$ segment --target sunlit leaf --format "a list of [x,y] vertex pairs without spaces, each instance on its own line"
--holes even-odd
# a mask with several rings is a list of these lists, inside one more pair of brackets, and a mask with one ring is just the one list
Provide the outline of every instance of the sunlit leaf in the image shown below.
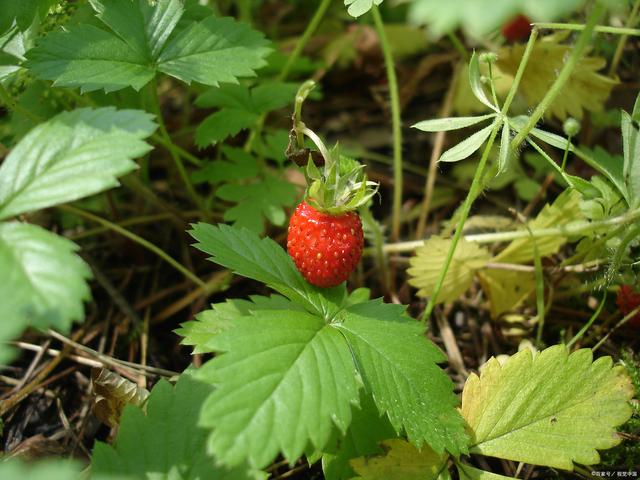
[[490,135],[493,128],[495,128],[494,124],[492,124],[475,133],[470,136],[443,153],[438,161],[441,162],[457,162],[470,156],[477,151]]
[[497,111],[498,109],[488,98],[482,84],[478,57],[474,50],[469,63],[469,82],[472,92],[479,101],[491,109]]
[[344,0],[344,5],[348,7],[347,11],[350,15],[354,17],[358,17],[369,11],[375,5],[380,5],[383,0]]
[[80,464],[73,461],[65,460],[44,460],[33,463],[27,463],[17,459],[10,459],[0,462],[0,477],[4,480],[72,480],[81,478],[81,468]]

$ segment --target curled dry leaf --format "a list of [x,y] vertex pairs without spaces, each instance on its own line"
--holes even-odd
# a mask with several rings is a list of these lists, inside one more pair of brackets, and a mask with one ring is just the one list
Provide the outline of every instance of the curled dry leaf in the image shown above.
[[140,407],[144,404],[149,394],[149,390],[143,388],[115,373],[103,368],[93,368],[91,372],[91,379],[95,396],[94,407],[94,412],[97,418],[108,426],[113,427],[117,426],[121,415],[125,405],[130,404]]

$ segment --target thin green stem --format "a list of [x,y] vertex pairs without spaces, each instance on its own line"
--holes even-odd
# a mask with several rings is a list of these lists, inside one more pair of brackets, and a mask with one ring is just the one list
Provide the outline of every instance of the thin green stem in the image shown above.
[[602,16],[605,8],[598,2],[596,2],[586,24],[579,37],[570,55],[553,84],[527,121],[525,125],[518,133],[511,143],[511,150],[517,149],[544,114],[548,108],[558,95],[569,79],[574,69],[581,58],[583,53],[588,45],[597,22]]
[[[624,33],[619,39],[615,52],[610,65],[609,72],[608,71],[609,76],[613,76],[616,71],[629,35]],[[640,0],[636,0],[629,16],[626,23],[627,28],[634,26],[637,21],[638,14],[640,9]]]
[[454,32],[451,32],[447,35],[455,49],[460,55],[463,60],[467,62],[469,61],[469,54],[466,48],[462,42]]
[[6,89],[2,83],[0,83],[0,100],[6,107],[10,111],[14,112],[19,113],[25,116],[35,124],[41,123],[44,119],[23,107],[17,102],[13,99],[11,95]]
[[605,304],[608,292],[605,290],[601,301],[596,310],[585,325],[581,328],[571,340],[567,343],[567,347],[570,348],[583,336],[599,316]]
[[640,306],[636,308],[628,314],[623,317],[602,339],[592,348],[592,352],[594,352],[600,348],[603,345],[613,332],[633,318],[640,313]]
[[[608,33],[620,35],[640,36],[640,29],[595,25],[592,30],[598,33]],[[546,23],[542,22],[540,23],[533,23],[534,26],[540,29],[571,30],[574,31],[583,31],[587,28],[585,24],[554,23]]]
[[402,171],[402,138],[399,93],[394,61],[391,50],[390,44],[385,31],[383,21],[378,7],[374,5],[372,11],[375,26],[382,50],[384,58],[390,96],[392,120],[393,146],[393,168],[394,190],[392,213],[392,221],[391,238],[395,240],[399,239],[400,229],[400,222],[402,199],[403,178]]
[[565,173],[566,165],[568,157],[568,154],[570,150],[571,142],[572,138],[573,137],[569,136],[568,137],[563,157],[561,168],[562,172]]
[[[536,344],[541,347],[542,337],[545,321],[545,311],[544,288],[544,278],[542,264],[539,249],[535,238],[531,238],[533,245],[534,260],[535,282],[536,303],[538,327],[536,334]],[[525,227],[531,237],[531,229],[527,226]]]
[[149,241],[141,237],[110,221],[91,213],[69,205],[63,205],[58,207],[59,209],[99,224],[127,238],[145,248],[155,254],[173,267],[194,283],[202,288],[206,288],[206,283],[200,279],[193,273],[183,266],[164,251]]
[[161,137],[164,140],[163,145],[169,152],[173,160],[180,177],[186,188],[188,194],[195,205],[204,210],[204,201],[195,190],[183,163],[180,153],[173,142],[166,127],[161,110],[157,81],[154,79],[150,84],[152,99],[152,105],[155,112],[159,127]]
[[[452,261],[458,243],[462,235],[464,225],[468,217],[472,205],[480,191],[481,187],[481,182],[485,166],[498,132],[501,126],[501,121],[496,121],[492,130],[473,178],[471,186],[463,205],[461,214],[442,269],[441,270],[433,292],[430,297],[422,317],[422,321],[426,322],[433,310],[439,293],[443,285],[447,272]],[[501,119],[505,119],[521,80],[535,42],[537,37],[537,31],[535,28],[531,34],[509,92],[508,93],[500,113]]]
[[156,133],[151,137],[154,141],[160,144],[168,150],[173,147],[178,153],[178,154],[191,163],[195,166],[202,166],[203,161],[194,155],[178,145],[172,142],[167,142],[166,138],[160,134]]
[[492,97],[493,101],[494,101],[494,105],[499,106],[499,104],[496,92],[492,69],[492,62],[487,62],[488,66],[489,80]]
[[306,127],[302,121],[302,106],[311,91],[315,88],[316,84],[313,80],[307,80],[301,85],[296,94],[294,106],[294,129],[296,133],[296,137],[298,148],[303,149],[304,147],[304,140],[303,129]]

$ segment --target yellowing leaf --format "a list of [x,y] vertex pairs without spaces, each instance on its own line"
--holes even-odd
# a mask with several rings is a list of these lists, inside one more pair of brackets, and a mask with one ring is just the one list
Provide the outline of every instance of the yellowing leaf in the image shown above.
[[531,294],[535,288],[535,277],[533,272],[527,272],[493,269],[487,269],[477,273],[482,287],[490,303],[490,310],[492,318],[496,319],[503,313],[514,310],[524,302]]
[[[608,98],[612,88],[618,82],[597,72],[606,65],[606,59],[599,57],[592,57],[584,56],[573,71],[565,86],[546,111],[546,115],[550,115],[563,119],[571,116],[580,119],[583,115],[583,110],[594,111],[601,111],[605,102]],[[555,41],[544,41],[536,43],[532,51],[519,90],[527,100],[530,106],[536,106],[546,94],[555,81],[571,50],[572,46],[560,44]],[[501,71],[510,75],[515,75],[524,51],[525,44],[517,44],[510,47],[505,47],[499,50],[498,55],[497,66]]]
[[514,461],[572,470],[574,462],[586,465],[598,464],[600,460],[597,450],[611,448],[621,441],[614,428],[628,420],[633,412],[628,402],[633,397],[633,386],[623,367],[612,365],[611,357],[602,357],[593,361],[591,349],[582,349],[570,354],[565,345],[556,345],[533,355],[530,349],[524,349],[509,359],[503,367],[494,357],[485,365],[480,376],[473,374],[467,379],[462,395],[462,414],[466,420],[472,436],[470,452]]
[[[461,239],[458,244],[451,264],[448,271],[437,301],[441,302],[452,301],[458,298],[471,284],[475,271],[481,268],[489,261],[490,255],[487,249],[472,242]],[[416,250],[416,256],[410,259],[411,268],[407,270],[411,277],[408,282],[418,289],[417,295],[427,297],[431,295],[444,264],[451,240],[435,236],[427,240],[424,245]]]
[[[581,196],[576,190],[566,190],[550,205],[546,205],[534,220],[528,223],[529,229],[534,230],[560,226],[569,222],[584,219],[579,206]],[[513,241],[500,253],[492,260],[497,262],[510,263],[525,263],[534,259],[534,246],[532,238],[521,238]],[[548,236],[535,239],[540,258],[557,253],[560,247],[565,244],[568,238],[561,236]]]
[[384,456],[362,457],[350,461],[352,467],[362,480],[442,480],[450,478],[446,465],[448,455],[438,455],[425,444],[420,451],[404,439],[391,439],[383,442],[382,447],[385,451]]

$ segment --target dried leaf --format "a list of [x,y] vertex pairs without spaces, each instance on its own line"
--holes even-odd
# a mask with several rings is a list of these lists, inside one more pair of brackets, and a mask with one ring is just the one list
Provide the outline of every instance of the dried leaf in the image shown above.
[[94,413],[99,420],[111,427],[117,426],[121,415],[125,405],[130,404],[140,407],[144,404],[149,394],[149,390],[143,388],[115,373],[103,368],[93,368],[91,372],[91,376],[93,388],[95,394],[94,409]]

